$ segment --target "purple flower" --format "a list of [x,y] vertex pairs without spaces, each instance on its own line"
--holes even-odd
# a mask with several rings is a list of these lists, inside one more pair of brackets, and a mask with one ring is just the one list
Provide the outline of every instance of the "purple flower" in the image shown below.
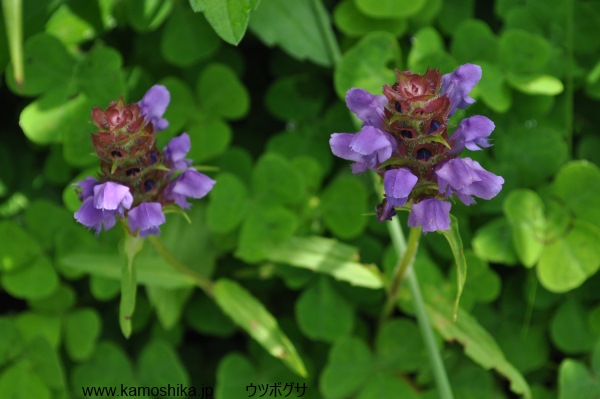
[[364,171],[368,168],[375,169],[383,162],[390,158],[391,154],[397,146],[395,139],[389,134],[372,126],[364,126],[361,131],[355,134],[345,133],[335,133],[331,135],[330,144],[333,154],[341,158],[354,161],[352,168],[353,173],[359,173]]
[[472,88],[480,81],[482,74],[482,70],[480,66],[473,64],[464,64],[451,73],[442,76],[442,86],[441,95],[447,95],[450,101],[450,110],[448,115],[452,116],[458,107],[459,108],[463,109],[476,101],[472,98],[468,96]]
[[161,204],[157,202],[143,202],[129,211],[128,212],[129,228],[134,235],[137,230],[140,237],[145,237],[149,235],[156,235],[160,233],[160,229],[159,226],[167,221],[162,210]]
[[101,184],[95,184],[93,187],[93,194],[85,196],[84,194],[89,194],[93,182],[91,178],[87,178],[78,184],[82,190],[82,197],[85,198],[82,204],[74,216],[77,221],[82,224],[93,229],[99,234],[103,229],[107,230],[113,227],[116,223],[116,219],[117,215],[123,216],[125,209],[129,209],[134,201],[128,187],[112,182],[108,182]]
[[189,208],[191,204],[187,202],[187,198],[194,198],[199,199],[205,196],[213,187],[215,183],[214,180],[192,168],[189,168],[173,180],[165,189],[165,198],[174,202],[182,208],[185,209]]
[[365,126],[373,126],[377,128],[381,128],[384,115],[384,107],[387,103],[387,99],[384,95],[379,96],[373,95],[364,89],[352,88],[346,93],[346,103],[349,109],[359,117],[363,121]]
[[180,135],[171,139],[167,145],[164,149],[165,159],[168,163],[172,164],[174,169],[184,171],[191,165],[191,161],[186,159],[185,158],[191,148],[191,142],[190,138],[188,134],[184,132]]
[[458,155],[465,147],[472,151],[480,150],[491,146],[488,140],[489,135],[491,134],[495,127],[494,123],[485,116],[477,115],[462,120],[458,127],[449,139],[452,148],[450,152],[451,155]]
[[449,213],[452,205],[446,201],[429,198],[417,203],[413,204],[410,214],[409,213],[408,225],[412,227],[422,226],[423,232],[431,232],[439,230],[450,230],[450,218]]
[[438,180],[439,191],[449,197],[456,193],[459,199],[466,205],[470,205],[474,203],[473,196],[485,199],[490,199],[496,196],[501,189],[504,182],[503,178],[485,170],[479,163],[469,158],[457,158],[445,162],[435,173]]
[[386,195],[385,203],[381,206],[376,208],[378,221],[389,220],[396,214],[395,207],[403,206],[406,202],[412,190],[418,181],[418,177],[413,174],[409,169],[403,168],[387,170],[384,176],[384,187]]
[[95,178],[88,176],[85,179],[74,184],[80,188],[77,191],[78,200],[82,201],[94,194],[93,190],[96,185],[100,184]]
[[141,109],[141,114],[145,115],[145,119],[152,122],[156,132],[166,129],[169,125],[167,120],[163,118],[165,112],[170,101],[170,94],[166,87],[162,85],[154,85],[145,94],[138,104]]

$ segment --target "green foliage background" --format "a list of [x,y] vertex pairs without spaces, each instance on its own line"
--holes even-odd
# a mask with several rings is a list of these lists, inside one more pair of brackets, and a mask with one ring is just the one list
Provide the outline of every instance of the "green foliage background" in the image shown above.
[[[369,176],[352,176],[347,163],[333,157],[327,144],[331,132],[356,132],[358,124],[342,103],[346,89],[360,87],[375,93],[394,79],[393,68],[422,73],[429,66],[447,73],[467,61],[483,66],[483,78],[471,95],[479,101],[455,118],[483,113],[496,123],[491,150],[469,154],[506,181],[500,196],[471,207],[454,204],[469,270],[457,322],[451,320],[456,277],[451,249],[440,234],[425,235],[415,266],[456,398],[598,399],[600,390],[600,135],[597,128],[600,93],[600,0],[196,0],[22,0],[24,82],[18,85],[8,46],[17,21],[13,0],[4,0],[0,32],[1,99],[0,178],[0,398],[82,398],[81,386],[159,386],[163,385],[216,386],[217,399],[247,398],[246,385],[282,382],[306,382],[306,398],[369,398],[434,399],[437,395],[407,290],[403,288],[395,318],[379,330],[376,321],[385,297],[383,288],[396,261],[385,227],[375,221],[371,211],[379,200]],[[216,280],[216,302],[195,287],[192,280],[174,270],[147,245],[137,260],[139,288],[131,338],[123,338],[118,321],[121,267],[124,260],[118,244],[121,232],[117,228],[96,237],[74,221],[72,214],[79,205],[71,184],[96,171],[89,110],[123,96],[129,102],[138,101],[153,83],[165,84],[173,96],[166,116],[171,126],[157,137],[160,146],[184,130],[192,138],[191,158],[218,181],[213,191],[190,210],[191,225],[178,215],[170,215],[160,238],[179,260]],[[256,318],[271,330],[249,336]]]

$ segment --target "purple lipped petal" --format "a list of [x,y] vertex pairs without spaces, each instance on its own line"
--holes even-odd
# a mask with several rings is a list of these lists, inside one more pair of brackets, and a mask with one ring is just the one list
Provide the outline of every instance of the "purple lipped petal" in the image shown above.
[[74,215],[75,219],[80,223],[95,230],[98,235],[102,230],[102,226],[106,230],[112,229],[116,223],[116,211],[105,211],[98,209],[94,206],[94,199],[92,196],[88,196]]
[[213,187],[216,182],[207,176],[195,170],[190,168],[177,177],[177,178],[166,187],[165,195],[167,199],[172,200],[183,209],[190,208],[191,204],[187,202],[187,198],[192,198],[199,199],[205,196]]
[[158,226],[166,222],[166,218],[162,210],[161,204],[157,202],[142,202],[137,206],[128,211],[128,218],[130,231],[134,233],[139,230],[139,237],[145,237],[152,234],[159,234],[160,230]]
[[480,179],[468,162],[466,162],[461,158],[456,159],[452,159],[442,164],[435,172],[438,179],[438,185],[440,193],[444,193],[448,196],[451,196],[455,191],[459,191],[472,184],[475,181]]
[[485,116],[477,115],[462,120],[458,127],[451,136],[449,140],[452,147],[450,154],[455,155],[459,154],[465,147],[472,151],[480,150],[491,146],[488,139],[495,127],[494,123]]
[[403,168],[388,170],[384,176],[384,185],[387,201],[391,206],[402,206],[407,200],[410,193],[418,181],[418,177],[413,174],[409,169]]
[[482,70],[480,66],[473,64],[464,64],[451,73],[442,76],[442,86],[441,95],[447,95],[450,101],[450,105],[449,116],[452,116],[458,107],[462,109],[475,102],[475,100],[468,96],[474,86],[478,83],[482,75]]
[[97,185],[93,188],[94,192],[94,205],[97,209],[106,210],[119,210],[122,214],[122,208],[129,209],[133,202],[133,197],[128,187],[114,182],[107,182],[102,184]]
[[392,217],[396,215],[396,211],[394,206],[385,198],[381,204],[377,205],[375,209],[378,221],[381,222],[388,220],[392,220]]
[[166,129],[169,125],[167,120],[163,118],[163,116],[167,108],[170,101],[170,94],[166,87],[162,85],[153,85],[146,93],[139,103],[138,103],[141,109],[141,114],[145,116],[146,120],[151,121],[156,131],[160,131]]
[[76,186],[78,186],[77,194],[78,198],[82,201],[94,194],[93,188],[100,183],[94,178],[89,176],[83,180],[74,184]]
[[165,157],[167,163],[172,163],[175,170],[185,170],[191,165],[191,161],[185,159],[186,155],[187,155],[191,148],[191,143],[190,136],[185,132],[180,135],[171,139],[167,145],[164,149]]
[[438,178],[438,185],[441,192],[445,192],[448,197],[454,193],[456,193],[461,201],[467,206],[476,202],[470,196],[475,196],[484,199],[490,199],[496,196],[500,191],[504,182],[503,178],[485,170],[479,163],[469,158],[458,158],[447,162],[435,172]]
[[422,226],[423,232],[431,232],[441,230],[449,230],[451,221],[449,215],[451,207],[451,203],[445,201],[434,199],[426,199],[418,203],[412,205],[412,209],[409,215],[408,221],[408,225],[412,227]]
[[358,162],[362,161],[363,157],[359,154],[353,151],[350,146],[355,137],[355,134],[345,133],[332,133],[329,143],[333,154],[343,159]]
[[349,109],[353,112],[367,125],[381,128],[384,115],[384,107],[388,101],[386,97],[382,95],[374,95],[365,90],[357,88],[351,88],[346,94],[346,103]]

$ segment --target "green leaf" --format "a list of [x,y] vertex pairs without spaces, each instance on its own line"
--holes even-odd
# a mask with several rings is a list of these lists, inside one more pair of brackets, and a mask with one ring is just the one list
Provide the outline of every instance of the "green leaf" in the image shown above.
[[19,399],[28,399],[32,398],[47,399],[51,399],[51,392],[40,377],[30,369],[29,365],[25,361],[21,361],[4,370],[0,378],[0,396],[4,398]]
[[560,364],[559,371],[559,378],[558,382],[559,388],[559,394],[558,399],[570,399],[574,398],[583,399],[594,399],[600,396],[600,384],[598,383],[597,376],[593,376],[584,364],[578,361],[570,359],[566,359]]
[[[235,45],[239,44],[245,34],[250,17],[250,13],[258,4],[260,0],[200,0],[201,7],[207,20],[219,36],[225,41],[231,44]],[[199,11],[195,8],[194,11]]]
[[408,26],[407,19],[395,18],[392,16],[387,16],[383,18],[373,18],[361,12],[356,5],[354,0],[344,0],[338,3],[334,11],[333,15],[335,23],[339,30],[349,37],[361,37],[373,31],[383,31],[391,33],[397,37],[401,36],[406,30]]
[[94,298],[100,301],[108,301],[115,298],[120,294],[121,288],[121,284],[120,280],[116,280],[108,278],[103,276],[91,274],[90,277],[90,291]]
[[329,353],[328,361],[321,375],[321,391],[326,399],[340,399],[353,396],[369,379],[373,373],[373,368],[374,364],[371,352],[365,343],[360,339],[353,337],[343,337],[336,341]]
[[125,4],[128,19],[133,28],[139,32],[144,32],[153,30],[160,26],[170,13],[174,3],[169,0],[128,0]]
[[248,91],[238,77],[233,69],[226,65],[213,63],[204,68],[198,79],[196,87],[196,93],[200,104],[204,112],[209,115],[221,116],[227,119],[239,119],[244,117],[248,113],[250,100]]
[[2,287],[11,295],[17,298],[34,300],[43,298],[51,294],[57,289],[59,281],[57,274],[50,260],[45,256],[40,256],[28,266],[12,272],[2,274]]
[[314,79],[314,75],[302,74],[300,75],[286,76],[277,80],[269,86],[265,99],[267,107],[272,114],[280,119],[285,121],[296,120],[312,120],[318,116],[324,105],[328,94],[322,81]]
[[472,243],[473,248],[476,254],[481,259],[493,263],[499,263],[509,265],[514,265],[518,262],[516,253],[512,241],[512,233],[507,219],[503,218],[498,218],[490,222],[478,229],[473,238]]
[[126,233],[122,241],[123,251],[126,257],[126,261],[122,262],[121,273],[121,293],[119,311],[119,322],[122,333],[127,338],[131,337],[132,327],[131,321],[134,313],[137,290],[137,285],[136,268],[134,264],[134,260],[143,248],[144,244],[144,239],[140,237],[135,237]]
[[60,206],[53,202],[46,200],[36,200],[30,204],[25,213],[25,218],[29,231],[37,238],[39,243],[47,250],[54,246],[54,239],[58,230],[66,223],[70,222],[73,217],[71,213],[66,210],[63,206]]
[[226,337],[232,335],[235,330],[235,326],[232,322],[213,301],[203,295],[191,300],[189,304],[185,307],[185,312],[184,317],[187,324],[194,330],[202,334],[214,335],[220,337]]
[[40,255],[41,249],[37,242],[24,230],[16,224],[8,221],[4,221],[0,223],[0,242],[9,243],[12,245],[2,245],[0,248],[0,271],[5,272],[14,272],[25,267],[36,258]]
[[54,349],[58,348],[61,340],[61,319],[57,316],[51,316],[29,312],[20,312],[15,321],[15,324],[20,332],[21,339],[25,342],[29,342],[37,337],[41,337],[48,341]]
[[592,348],[597,337],[591,332],[586,314],[582,305],[575,300],[571,298],[563,302],[556,311],[550,325],[550,334],[554,345],[564,353],[571,354],[581,354],[589,352]]
[[[46,24],[46,32],[59,39],[62,43],[70,45],[79,43],[91,40],[98,35],[99,31],[91,22],[86,20],[72,10],[69,4],[62,4],[52,15]],[[71,4],[75,3],[71,0]],[[88,8],[93,9],[93,6]]]
[[[550,352],[549,343],[547,337],[546,326],[528,326],[525,333],[524,326],[520,323],[503,321],[500,325],[496,337],[500,346],[508,359],[518,370],[525,374],[526,373],[545,368],[549,362]],[[532,396],[537,399],[536,395]]]
[[120,386],[122,384],[126,386],[130,386],[135,385],[133,373],[133,368],[130,360],[122,349],[117,344],[107,341],[97,345],[92,357],[85,362],[74,366],[71,375],[72,392],[82,392],[82,387],[96,386],[103,387]]
[[428,361],[427,355],[420,332],[415,322],[404,317],[403,319],[394,319],[384,324],[377,336],[376,343],[376,359],[377,363],[384,370],[391,373],[402,372],[415,372],[422,369]]
[[521,262],[527,267],[532,267],[536,264],[542,253],[544,247],[546,223],[545,215],[543,211],[544,207],[542,200],[536,193],[530,190],[517,190],[511,192],[505,199],[503,206],[504,212],[511,226],[513,242],[516,252]]
[[23,348],[20,333],[14,322],[7,318],[0,318],[0,328],[2,332],[0,336],[0,367],[11,361],[20,354]]
[[25,357],[33,370],[39,376],[46,386],[55,389],[64,389],[65,385],[65,377],[61,360],[57,352],[46,339],[39,337],[35,337],[27,346],[25,350]]
[[331,183],[326,187],[322,194],[320,206],[325,226],[337,237],[344,239],[350,239],[359,236],[364,230],[367,224],[367,193],[363,185],[354,176],[342,176]]
[[322,277],[306,289],[297,300],[295,308],[296,317],[299,327],[306,336],[314,340],[319,340],[331,342],[343,336],[350,334],[354,326],[354,312],[352,307],[344,297],[340,295],[326,278]]
[[600,228],[600,207],[597,206],[600,195],[600,167],[586,161],[573,161],[564,166],[556,176],[555,182],[552,186],[553,193],[559,196],[570,211],[576,215],[581,220],[592,223]]
[[[184,126],[187,126],[188,122],[197,112],[193,93],[189,86],[177,77],[169,76],[160,80],[159,84],[165,85],[170,93],[170,102],[163,117],[169,122],[169,126],[157,136],[157,146],[162,149],[171,138],[180,133]],[[193,148],[196,144],[192,143]]]
[[537,72],[544,68],[550,59],[551,48],[548,42],[541,36],[532,34],[526,31],[519,29],[505,29],[500,37],[499,48],[499,60],[506,69],[515,74],[525,74]]
[[515,367],[507,361],[504,355],[494,339],[471,315],[461,309],[458,310],[458,316],[454,322],[452,318],[453,311],[451,306],[445,302],[443,297],[430,297],[426,299],[428,312],[433,325],[444,338],[449,341],[457,341],[464,346],[465,354],[485,369],[494,369],[510,381],[510,387],[512,391],[529,399],[531,395],[527,382]]
[[463,21],[452,34],[451,51],[452,55],[461,63],[483,60],[491,63],[495,63],[498,49],[498,40],[492,30],[484,21],[475,19],[469,19]]
[[[429,26],[422,28],[416,32],[413,38],[407,61],[409,68],[414,70],[416,67],[422,64],[422,60],[429,55],[444,52],[444,44],[443,39],[437,30],[434,27]],[[436,65],[437,68],[441,67]]]
[[279,154],[271,153],[265,153],[257,162],[254,168],[252,178],[252,185],[256,197],[265,203],[286,204],[296,204],[302,200],[305,189],[301,175],[296,171],[288,160]]
[[600,267],[600,248],[597,244],[600,240],[600,228],[586,222],[576,220],[564,234],[545,245],[537,267],[537,274],[541,284],[551,292],[565,292],[575,289],[585,282],[588,278],[595,274]]
[[374,32],[364,37],[354,46],[345,53],[335,69],[334,78],[335,88],[337,93],[340,98],[344,98],[346,93],[350,88],[355,87],[364,89],[374,94],[380,94],[382,91],[382,85],[392,83],[395,79],[394,71],[387,67],[391,64],[399,67],[401,60],[400,49],[396,39],[392,34],[381,32]]
[[358,9],[367,15],[374,18],[385,18],[396,17],[403,18],[412,16],[419,12],[425,4],[426,0],[354,0]]
[[215,178],[218,182],[211,192],[206,214],[207,218],[206,222],[209,229],[213,232],[221,234],[225,234],[233,231],[241,222],[246,213],[248,206],[248,192],[243,182],[234,175],[230,173],[221,173]]
[[168,344],[161,340],[153,340],[144,347],[139,356],[138,363],[138,370],[140,385],[145,386],[152,386],[165,387],[169,385],[176,386],[180,384],[184,386],[189,386],[190,382],[189,377],[185,368],[174,349]]
[[170,289],[159,287],[153,287],[151,286],[146,288],[146,289],[150,302],[155,309],[159,320],[164,329],[168,330],[172,329],[179,320],[186,304],[193,291],[193,287]]
[[28,61],[24,63],[24,79],[22,85],[16,84],[12,67],[7,68],[6,82],[9,88],[16,93],[25,96],[35,96],[56,89],[63,92],[67,92],[67,85],[72,79],[75,61],[69,54],[62,43],[55,37],[46,33],[39,33],[29,38],[26,42],[24,48],[24,58]]
[[507,84],[502,70],[495,64],[484,62],[478,62],[482,69],[482,78],[477,87],[479,88],[479,95],[489,108],[499,113],[505,113],[511,108],[512,100],[511,91]]
[[96,347],[96,343],[102,328],[102,321],[99,315],[95,310],[87,308],[80,308],[68,314],[64,322],[64,326],[65,348],[70,358],[75,361],[80,361],[88,359],[93,353]]
[[378,399],[383,398],[392,393],[396,397],[404,399],[419,399],[421,396],[417,394],[415,389],[407,382],[397,376],[381,373],[376,373],[366,384],[357,397],[359,399]]
[[517,76],[508,74],[508,80],[509,84],[516,89],[526,94],[533,95],[538,95],[555,96],[563,92],[564,88],[562,81],[555,77],[550,75],[519,76]]
[[[208,58],[218,50],[221,42],[202,15],[193,13],[192,9],[180,3],[175,8],[167,22],[162,35],[160,45],[161,52],[166,61],[176,66],[185,67],[191,66],[204,59]],[[165,2],[172,4],[170,0]]]
[[192,145],[187,157],[196,162],[203,162],[207,160],[212,159],[226,151],[232,139],[232,131],[228,124],[219,119],[213,119],[212,117],[201,115],[198,119],[193,122],[187,129]]
[[[475,302],[488,303],[493,301],[499,296],[501,289],[501,279],[487,263],[478,257],[470,250],[465,250],[465,256],[466,262],[469,268],[465,287],[461,297],[461,304],[463,309],[470,309]],[[449,279],[455,278],[456,274],[456,269],[451,269]]]
[[[111,102],[125,95],[125,77],[121,68],[123,62],[121,54],[117,50],[101,45],[96,45],[92,49],[86,56],[78,66],[75,76],[76,81],[78,85],[88,98],[102,108],[106,107]],[[88,120],[92,119],[89,116],[90,110],[87,110]]]
[[437,231],[445,237],[449,244],[453,254],[456,267],[457,289],[456,297],[454,307],[454,317],[455,321],[458,312],[460,299],[467,277],[467,265],[464,253],[462,241],[459,230],[458,221],[453,215],[450,215],[451,221],[450,230]]
[[271,248],[266,255],[269,260],[288,264],[297,267],[303,268],[330,275],[338,280],[347,282],[353,285],[375,289],[383,288],[382,279],[375,267],[358,263],[358,254],[355,248],[332,239],[315,236],[310,237],[294,237]]
[[273,356],[282,360],[294,372],[303,377],[307,375],[305,367],[295,348],[279,327],[277,321],[268,311],[251,293],[234,281],[221,279],[214,284],[214,297],[217,303],[226,314],[233,319],[236,324],[242,328],[254,339],[260,344]]
[[238,398],[240,392],[245,392],[248,385],[248,381],[254,381],[258,384],[255,368],[245,357],[238,353],[233,352],[228,354],[221,359],[216,372],[216,397],[223,399],[233,399]]
[[474,18],[475,14],[475,0],[444,0],[441,10],[438,15],[437,22],[440,27],[441,31],[449,35],[451,35],[461,23],[465,20]]
[[313,7],[312,0],[297,0],[293,1],[283,0],[262,1],[253,14],[250,24],[251,30],[268,46],[278,45],[291,56],[301,60],[307,59],[321,66],[329,66],[333,63],[327,47],[325,34],[322,30],[316,11]]

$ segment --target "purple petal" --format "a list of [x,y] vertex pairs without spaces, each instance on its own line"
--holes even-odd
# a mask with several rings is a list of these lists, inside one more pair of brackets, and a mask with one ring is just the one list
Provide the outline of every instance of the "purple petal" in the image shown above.
[[168,121],[162,118],[170,101],[170,94],[166,87],[162,85],[153,85],[146,93],[139,103],[138,103],[141,109],[141,114],[145,116],[153,125],[156,131],[160,131],[166,129],[168,126]]
[[171,162],[175,170],[185,170],[191,165],[191,161],[185,159],[186,155],[187,155],[191,148],[191,142],[190,138],[188,134],[184,132],[180,135],[171,139],[163,151],[164,151],[167,162]]
[[449,202],[435,199],[426,199],[418,203],[412,205],[412,209],[408,221],[408,225],[412,227],[422,226],[423,232],[431,232],[439,230],[450,230],[450,218],[449,213],[452,205]]
[[354,139],[355,134],[345,133],[332,133],[329,143],[333,154],[343,159],[359,162],[364,158],[359,154],[353,151],[350,147],[350,145]]
[[438,184],[440,191],[449,196],[456,192],[460,200],[467,205],[471,205],[475,202],[471,196],[474,196],[485,199],[490,199],[496,196],[500,191],[504,182],[503,178],[485,170],[479,163],[469,158],[457,158],[447,162],[435,172],[438,178]]
[[111,229],[116,223],[116,211],[105,211],[98,209],[94,206],[94,199],[92,196],[88,196],[74,215],[75,219],[80,223],[95,230],[97,234],[101,232],[103,225],[105,230]]
[[390,158],[393,151],[397,146],[394,138],[390,135],[372,126],[365,126],[361,131],[355,134],[343,133],[333,133],[330,140],[330,146],[335,156],[356,162],[352,167],[353,173],[361,173],[369,167],[375,168],[381,163]]
[[157,202],[143,202],[134,208],[128,211],[128,218],[130,231],[134,233],[139,230],[139,236],[142,237],[152,234],[157,235],[160,231],[159,226],[167,221],[162,210],[161,204]]
[[363,121],[365,125],[375,126],[373,127],[381,128],[382,122],[384,115],[384,107],[388,101],[386,97],[382,95],[378,96],[372,94],[365,90],[356,88],[351,88],[346,94],[346,103],[349,109],[353,112]]
[[77,190],[77,194],[78,198],[82,201],[94,194],[93,188],[100,183],[92,177],[88,176],[83,180],[74,184],[80,188]]
[[381,222],[388,220],[392,220],[392,217],[396,215],[396,211],[394,206],[386,199],[388,198],[384,198],[382,204],[377,205],[375,209],[378,221]]
[[495,127],[494,123],[485,116],[477,115],[462,120],[458,127],[450,138],[450,143],[452,144],[451,155],[458,155],[465,147],[472,151],[480,150],[491,146],[488,139]]
[[128,187],[114,182],[108,182],[94,186],[94,205],[97,209],[106,210],[122,210],[122,208],[129,209],[133,202],[133,197]]
[[172,182],[167,186],[165,196],[179,205],[181,208],[186,209],[192,205],[187,202],[187,198],[194,198],[198,199],[204,197],[213,187],[216,182],[207,176],[193,169],[188,169],[180,175]]
[[452,116],[458,107],[462,109],[475,102],[473,98],[469,97],[469,94],[472,89],[479,81],[482,75],[482,70],[480,66],[473,64],[464,64],[451,73],[443,75],[442,80],[442,95],[447,95],[450,101],[450,107],[449,116]]
[[393,169],[386,172],[384,176],[384,185],[387,201],[391,206],[402,206],[407,200],[410,193],[418,181],[418,177],[413,174],[409,169],[403,168],[398,169]]

